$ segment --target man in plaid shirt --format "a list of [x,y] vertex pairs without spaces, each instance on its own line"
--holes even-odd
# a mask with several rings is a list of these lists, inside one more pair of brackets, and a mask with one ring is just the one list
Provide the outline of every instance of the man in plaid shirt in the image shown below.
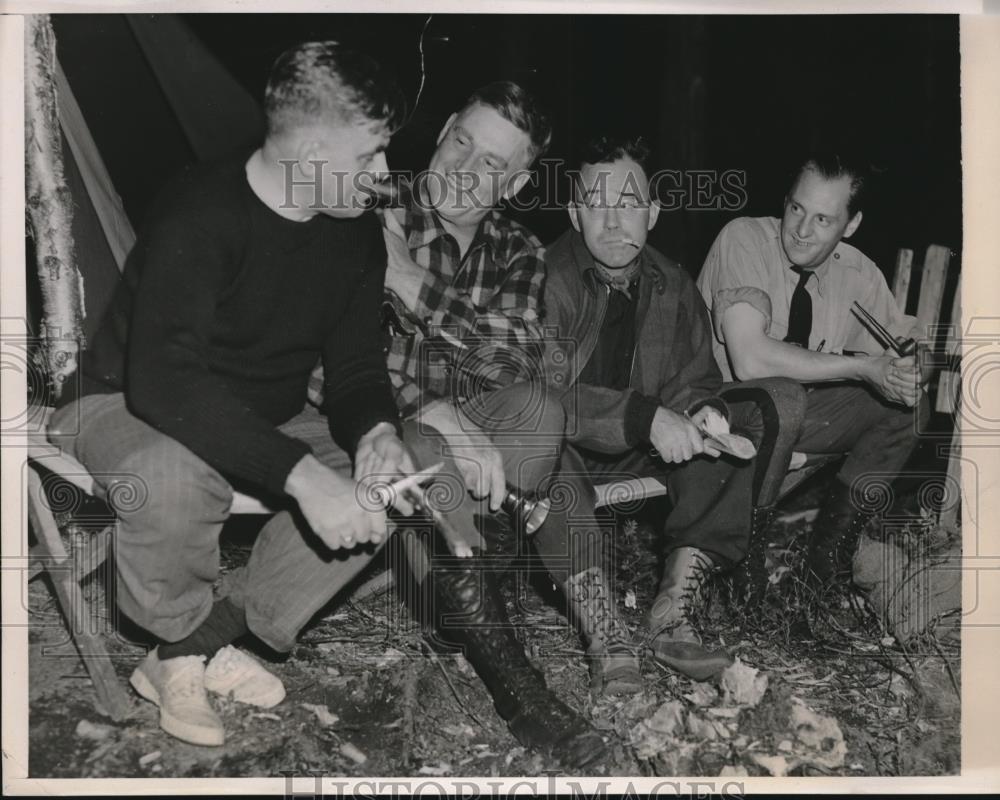
[[[509,484],[524,492],[549,493],[556,502],[532,542],[554,580],[566,592],[571,616],[588,643],[595,688],[609,691],[641,689],[639,669],[604,576],[600,529],[593,517],[594,489],[584,473],[559,474],[567,416],[560,401],[546,390],[541,369],[540,297],[545,275],[541,244],[534,235],[496,210],[501,200],[515,196],[530,177],[529,167],[550,143],[550,124],[531,96],[516,84],[500,82],[479,89],[444,125],[428,170],[400,189],[400,207],[382,212],[388,261],[385,284],[386,350],[389,374],[403,418],[417,420],[429,452],[415,453],[422,464],[445,460],[444,475],[454,469],[455,478],[448,516],[474,549],[486,550],[480,531],[487,517],[499,510]],[[415,574],[433,587],[436,632],[444,641],[459,645],[492,694],[499,713],[523,745],[552,750],[569,763],[587,763],[603,753],[603,742],[587,722],[552,695],[514,634],[488,556],[448,563],[447,550],[429,542],[427,547],[413,547],[413,538],[404,537]]]

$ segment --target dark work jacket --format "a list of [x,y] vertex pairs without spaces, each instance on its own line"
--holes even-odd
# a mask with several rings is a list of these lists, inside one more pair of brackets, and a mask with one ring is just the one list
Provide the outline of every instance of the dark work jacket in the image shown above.
[[608,288],[596,277],[594,261],[579,233],[571,228],[545,251],[548,278],[543,296],[543,326],[546,332],[546,381],[562,395],[569,417],[567,437],[570,442],[603,453],[620,453],[648,441],[650,423],[658,405],[680,413],[693,413],[707,402],[728,417],[725,402],[715,396],[723,381],[712,352],[712,337],[708,312],[693,281],[680,266],[647,244],[642,255],[636,323],[636,340],[628,388],[623,391],[576,383],[579,375],[595,348],[608,302]]

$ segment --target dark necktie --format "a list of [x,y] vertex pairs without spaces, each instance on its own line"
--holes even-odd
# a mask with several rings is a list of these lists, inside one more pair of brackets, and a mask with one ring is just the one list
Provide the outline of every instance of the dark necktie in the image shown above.
[[789,313],[788,332],[784,341],[802,346],[808,350],[812,323],[812,307],[811,298],[806,288],[806,284],[813,272],[792,264],[791,269],[799,275],[799,280],[792,295]]

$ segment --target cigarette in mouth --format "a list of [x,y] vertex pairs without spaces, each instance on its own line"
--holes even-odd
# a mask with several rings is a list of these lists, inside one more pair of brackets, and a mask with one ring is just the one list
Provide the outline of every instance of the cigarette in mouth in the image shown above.
[[640,245],[629,237],[624,237],[619,241],[622,243],[633,247],[639,250]]

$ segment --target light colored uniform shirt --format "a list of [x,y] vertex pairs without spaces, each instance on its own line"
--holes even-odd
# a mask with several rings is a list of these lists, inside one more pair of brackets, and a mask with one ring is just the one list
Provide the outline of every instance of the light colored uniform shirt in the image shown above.
[[[750,304],[765,316],[765,332],[771,338],[781,340],[787,335],[791,298],[799,279],[781,245],[779,219],[771,217],[742,217],[728,223],[713,243],[696,284],[712,314],[714,338],[713,352],[726,381],[735,380],[727,357],[721,323],[723,313],[732,305],[742,302]],[[895,336],[915,336],[915,318],[904,314],[898,306],[881,272],[874,263],[856,248],[842,240],[806,284],[812,303],[812,326],[809,342],[810,350],[834,353],[856,350],[873,356],[886,351],[850,311],[855,299]]]

